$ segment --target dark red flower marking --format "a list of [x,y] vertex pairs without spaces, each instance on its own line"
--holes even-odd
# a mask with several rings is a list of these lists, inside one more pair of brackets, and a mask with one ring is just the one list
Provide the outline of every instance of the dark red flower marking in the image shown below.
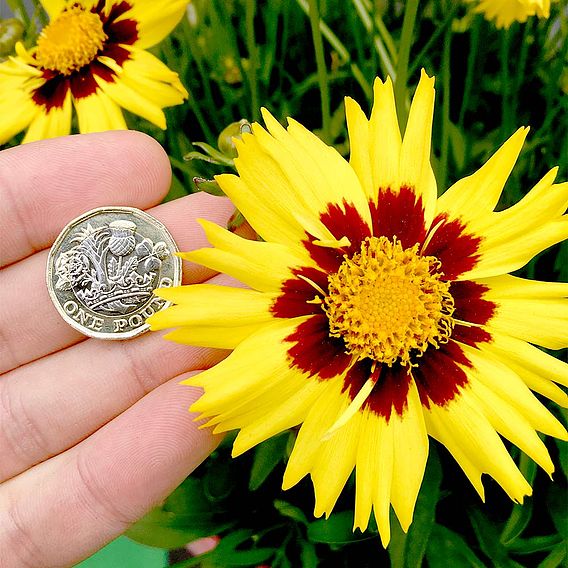
[[371,230],[354,205],[349,203],[344,200],[341,206],[337,204],[329,204],[325,212],[319,218],[337,240],[347,236],[351,245],[338,249],[319,246],[313,243],[314,238],[310,235],[303,243],[310,255],[322,269],[329,273],[336,273],[343,260],[344,255],[351,256],[360,250],[361,242],[366,238],[371,236]]
[[391,240],[396,236],[404,248],[410,248],[417,243],[423,243],[426,233],[424,214],[424,209],[421,197],[416,195],[410,187],[403,185],[397,193],[389,188],[380,188],[378,202],[370,204],[373,227],[373,235],[377,237],[384,236]]
[[475,347],[478,343],[485,343],[491,341],[492,337],[490,333],[478,327],[471,326],[455,325],[452,335],[452,339],[459,342]]
[[413,368],[412,372],[417,385],[422,405],[429,408],[431,403],[441,406],[447,405],[459,392],[459,388],[465,386],[468,381],[467,375],[458,364],[468,367],[472,366],[459,345],[451,339],[447,344],[443,345],[438,349],[428,349],[418,362],[418,366]]
[[421,254],[434,256],[440,260],[442,265],[441,269],[446,280],[453,280],[475,266],[479,258],[478,248],[482,239],[465,232],[466,226],[459,220],[448,220],[447,214],[443,213],[436,216],[431,227],[435,227],[442,222]]
[[471,281],[453,281],[450,286],[450,292],[454,300],[455,307],[454,318],[465,321],[481,325],[485,324],[493,317],[496,308],[496,304],[483,298],[483,293],[489,290],[487,286]]
[[48,70],[43,71],[43,78],[47,81],[35,90],[32,96],[32,100],[39,106],[44,106],[47,112],[53,108],[62,108],[69,88],[69,82],[64,76],[57,74],[54,71]]
[[330,337],[327,318],[323,314],[313,316],[300,325],[286,340],[294,344],[288,351],[292,366],[319,379],[329,379],[341,374],[347,369],[351,362],[351,356],[345,353],[345,345],[342,339]]
[[131,57],[130,52],[119,44],[128,45],[134,44],[139,37],[136,20],[124,19],[118,22],[115,21],[133,7],[129,2],[122,1],[112,6],[108,15],[104,14],[105,0],[100,0],[90,11],[98,15],[103,23],[103,29],[108,38],[103,47],[92,62],[67,76],[58,73],[52,70],[43,70],[43,78],[47,81],[32,93],[32,100],[39,106],[45,106],[45,113],[54,108],[62,108],[69,88],[75,99],[85,98],[95,93],[99,87],[94,77],[99,77],[107,82],[113,82],[117,74],[111,69],[98,61],[98,57],[104,56],[112,59],[121,67]]
[[408,368],[397,365],[390,366],[377,364],[375,371],[371,374],[372,362],[369,358],[357,363],[350,368],[345,377],[344,390],[348,392],[351,399],[355,397],[369,378],[373,375],[378,380],[363,406],[378,415],[384,417],[388,422],[394,410],[401,417],[406,406],[411,379]]
[[[277,317],[282,318],[289,318],[313,314],[323,314],[320,304],[306,303],[314,298],[319,293],[311,284],[302,278],[297,277],[285,281],[281,289],[281,294],[277,299],[271,308],[271,312]],[[304,267],[293,271],[296,276],[302,276],[310,280],[316,284],[326,293],[328,287],[327,274],[311,267]]]

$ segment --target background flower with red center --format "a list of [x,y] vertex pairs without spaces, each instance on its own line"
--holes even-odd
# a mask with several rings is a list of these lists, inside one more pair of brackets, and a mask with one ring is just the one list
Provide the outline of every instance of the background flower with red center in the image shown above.
[[80,1],[43,0],[42,4],[50,16],[50,22],[39,35],[36,46],[27,51],[21,43],[16,46],[17,55],[0,64],[0,145],[27,128],[24,142],[69,134],[71,130],[73,105],[77,113],[78,127],[81,133],[127,128],[121,107],[148,120],[160,128],[166,129],[166,120],[162,108],[182,103],[188,95],[177,75],[146,49],[161,41],[177,25],[189,0],[160,1],[140,0],[116,0]]

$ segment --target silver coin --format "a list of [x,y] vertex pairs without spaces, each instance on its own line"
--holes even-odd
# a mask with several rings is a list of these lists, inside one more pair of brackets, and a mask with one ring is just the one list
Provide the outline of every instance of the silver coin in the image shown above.
[[148,330],[147,317],[171,304],[153,294],[156,288],[176,286],[181,283],[181,259],[173,254],[178,250],[172,237],[164,225],[147,213],[131,207],[102,207],[87,212],[70,222],[63,230],[54,243],[48,255],[46,275],[49,294],[55,306],[65,321],[85,335],[103,339],[127,339],[138,335]]

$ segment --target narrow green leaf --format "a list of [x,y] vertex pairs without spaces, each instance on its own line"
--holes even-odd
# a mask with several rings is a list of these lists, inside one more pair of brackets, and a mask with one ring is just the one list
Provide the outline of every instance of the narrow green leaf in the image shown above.
[[307,534],[309,540],[316,543],[339,544],[343,544],[362,539],[361,535],[356,535],[353,530],[353,511],[344,511],[339,513],[333,514],[327,519],[320,519],[309,524]]
[[565,489],[557,485],[551,485],[547,495],[547,503],[549,512],[555,527],[559,534],[564,540],[568,540],[568,512],[566,504],[566,493]]
[[482,512],[473,508],[468,511],[469,518],[479,543],[481,549],[490,559],[494,568],[521,568],[523,567],[508,557],[508,549],[499,541],[497,528],[486,517]]
[[318,557],[315,546],[314,544],[308,541],[302,541],[301,546],[301,562],[302,568],[317,568],[318,564]]
[[232,165],[232,163],[228,164],[226,159],[221,161],[206,154],[196,151],[192,151],[182,156],[185,161],[199,160],[218,165]]
[[566,542],[561,542],[553,548],[551,552],[538,566],[538,568],[556,568],[561,565],[563,565],[568,553]]
[[285,501],[281,500],[274,500],[274,506],[280,514],[306,526],[310,523],[309,522],[306,516],[301,509]]
[[221,163],[228,166],[233,166],[233,159],[227,156],[216,149],[210,145],[204,142],[193,142],[193,145],[199,148],[204,151],[207,155]]
[[224,193],[217,182],[213,179],[208,179],[195,176],[197,177],[193,177],[193,182],[198,190],[216,196],[224,196]]
[[281,460],[283,459],[289,436],[288,432],[273,437],[258,446],[255,451],[249,479],[249,491],[255,491],[261,486]]
[[470,548],[461,536],[442,525],[436,524],[432,530],[426,553],[429,568],[446,568],[450,567],[469,568],[486,568],[485,564],[480,560]]
[[540,536],[523,539],[517,539],[510,544],[508,548],[511,553],[523,555],[527,555],[542,552],[547,552],[553,550],[555,546],[564,541],[559,534],[553,534],[552,535]]
[[423,481],[417,500],[414,514],[414,518],[407,535],[403,533],[399,523],[394,514],[391,514],[391,526],[392,534],[388,550],[391,561],[392,568],[412,568],[422,565],[428,542],[434,524],[436,507],[440,496],[440,485],[442,478],[442,471],[438,454],[433,446],[430,451]]

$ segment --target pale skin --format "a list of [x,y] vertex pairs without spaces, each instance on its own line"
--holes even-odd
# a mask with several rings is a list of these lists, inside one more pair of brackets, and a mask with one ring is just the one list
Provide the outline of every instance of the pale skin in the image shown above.
[[[168,158],[157,143],[143,134],[132,132],[112,132],[44,141],[0,152],[0,486],[0,568],[69,567],[97,550],[119,535],[163,499],[212,452],[219,441],[208,429],[201,429],[187,409],[201,392],[179,384],[180,380],[220,361],[227,352],[179,345],[161,339],[162,333],[148,333],[128,341],[107,341],[86,338],[63,321],[52,304],[44,281],[48,248],[65,225],[83,212],[99,206],[126,205],[146,210],[166,224],[181,250],[191,250],[208,245],[196,218],[206,218],[224,226],[234,209],[226,199],[197,194],[158,206],[168,190],[171,176]],[[221,279],[205,268],[184,263],[184,283]]]

